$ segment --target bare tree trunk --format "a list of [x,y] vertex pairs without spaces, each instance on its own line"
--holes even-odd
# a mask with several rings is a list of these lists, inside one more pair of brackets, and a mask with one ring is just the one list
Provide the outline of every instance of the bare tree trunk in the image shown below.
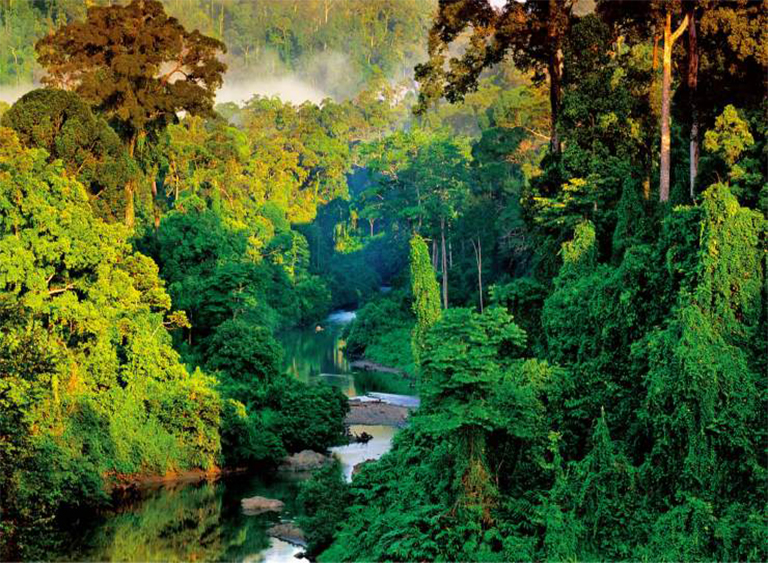
[[698,172],[699,154],[699,118],[697,92],[699,56],[695,15],[696,4],[691,2],[688,6],[688,16],[689,20],[688,35],[688,71],[687,82],[689,94],[689,102],[691,114],[690,147],[690,199],[695,202],[695,185]]
[[669,202],[670,188],[670,120],[672,53],[674,43],[684,30],[688,23],[688,15],[685,16],[680,26],[672,34],[671,27],[671,12],[667,11],[664,30],[663,56],[662,60],[663,74],[662,88],[661,131],[660,172],[659,192],[661,202]]
[[154,222],[155,230],[158,230],[161,220],[161,213],[158,205],[157,204],[157,194],[158,196],[157,187],[157,183],[153,172],[152,189],[153,200]]
[[[134,179],[130,179],[126,184],[124,189],[126,201],[125,216],[125,224],[132,229],[135,222],[134,197],[135,183]],[[134,156],[136,143],[137,141],[137,136],[135,136],[130,140],[128,149],[129,155],[132,159]]]
[[441,217],[441,225],[442,267],[442,282],[443,304],[446,310],[448,307],[448,279],[447,256],[446,250],[445,227],[445,219]]
[[482,251],[481,240],[478,236],[477,244],[473,238],[471,241],[475,254],[477,268],[480,312],[482,313],[484,309],[483,296],[482,271]]
[[437,243],[436,239],[432,239],[432,263],[433,269],[436,273],[438,270],[438,254]]
[[550,59],[548,65],[548,70],[550,82],[550,87],[549,91],[551,114],[550,147],[551,152],[559,155],[561,151],[561,144],[557,130],[557,125],[561,100],[561,87],[563,67],[563,53],[561,43],[560,31],[558,30],[559,12],[562,8],[558,6],[558,0],[549,0],[549,20],[548,33],[549,45],[551,49]]
[[484,310],[483,295],[482,270],[482,247],[480,238],[478,238],[478,278],[479,292],[480,308],[481,314]]
[[[656,90],[658,63],[658,48],[660,37],[654,25],[654,38],[652,60],[651,86],[649,90],[649,107],[653,108],[654,104],[654,97]],[[651,197],[651,187],[653,164],[653,160],[654,149],[652,140],[648,138],[647,147],[647,157],[646,176],[643,182],[643,198],[648,202]]]
[[135,221],[134,196],[133,180],[131,180],[126,184],[125,189],[126,204],[125,213],[125,223],[129,228],[133,228]]

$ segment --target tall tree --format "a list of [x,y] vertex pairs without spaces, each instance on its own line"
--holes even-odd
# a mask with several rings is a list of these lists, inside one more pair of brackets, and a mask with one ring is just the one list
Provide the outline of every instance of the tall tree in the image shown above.
[[[764,1],[734,0],[730,1],[698,0],[687,2],[655,0],[651,2],[638,2],[622,0],[604,0],[598,3],[598,11],[604,20],[615,25],[614,34],[625,38],[629,44],[654,40],[654,69],[656,60],[656,44],[662,37],[662,87],[660,173],[660,201],[668,201],[670,186],[670,158],[671,136],[670,124],[673,96],[672,72],[675,61],[674,43],[687,30],[687,52],[684,75],[681,85],[683,117],[688,119],[690,130],[689,194],[694,198],[696,179],[699,173],[699,146],[702,127],[711,125],[727,104],[759,104],[768,84],[768,51],[764,47],[768,39],[768,4]],[[708,94],[705,98],[697,94],[699,75],[707,76]],[[754,83],[760,83],[762,88],[754,88]]]
[[675,42],[685,30],[690,19],[687,13],[673,32],[672,30],[672,9],[667,5],[664,17],[664,29],[662,67],[662,91],[661,126],[660,173],[659,196],[661,202],[669,201],[670,185],[670,151],[671,147],[670,128],[671,89],[672,79],[672,50]]
[[441,312],[439,291],[430,260],[429,253],[426,243],[420,235],[414,234],[410,242],[410,272],[412,292],[414,297],[413,308],[416,319],[416,324],[413,331],[412,342],[414,358],[418,364],[421,349],[424,343],[424,338],[427,331],[440,317]]
[[[542,82],[547,75],[549,80],[551,117],[550,132],[550,151],[555,154],[560,154],[561,143],[556,128],[561,103],[563,64],[563,42],[572,21],[574,0],[522,1],[508,0],[503,9],[495,9],[488,0],[440,0],[439,10],[430,33],[429,44],[429,61],[416,67],[416,76],[421,84],[418,110],[423,111],[431,103],[443,96],[451,102],[461,101],[467,92],[476,90],[481,71],[503,60],[506,55],[511,54],[516,65],[523,70],[533,70],[535,81]],[[462,57],[447,57],[453,43],[462,40],[468,29],[470,34],[464,43]]]
[[688,27],[688,44],[687,85],[688,91],[691,123],[690,132],[690,148],[689,152],[690,164],[689,187],[691,200],[695,200],[695,184],[698,173],[699,155],[699,113],[697,95],[698,97],[698,81],[699,51],[697,35],[696,2],[690,2],[687,7]]
[[456,220],[459,211],[469,193],[469,178],[468,173],[471,161],[470,148],[463,138],[450,138],[446,135],[434,135],[426,139],[423,145],[419,147],[414,160],[411,164],[412,178],[417,190],[422,194],[423,207],[422,212],[433,230],[439,229],[441,261],[443,307],[447,309],[449,305],[448,296],[448,271],[451,264],[448,245],[452,223]]
[[98,216],[106,220],[113,221],[124,215],[122,188],[132,177],[134,166],[119,138],[104,120],[93,115],[89,107],[75,93],[52,89],[39,89],[28,93],[18,100],[0,119],[2,125],[14,129],[23,145],[30,148],[44,148],[48,153],[49,163],[60,158],[67,171],[88,189],[92,207]]
[[[138,142],[148,135],[161,130],[177,119],[177,114],[182,111],[192,114],[206,114],[212,111],[216,89],[221,86],[226,67],[217,57],[226,50],[224,43],[196,31],[189,32],[174,18],[167,16],[160,0],[132,0],[130,4],[88,8],[86,21],[76,21],[61,27],[36,43],[39,63],[48,71],[42,82],[48,85],[73,90],[109,119],[133,157]],[[135,189],[133,181],[126,184],[126,222],[130,227],[134,221],[133,197]]]

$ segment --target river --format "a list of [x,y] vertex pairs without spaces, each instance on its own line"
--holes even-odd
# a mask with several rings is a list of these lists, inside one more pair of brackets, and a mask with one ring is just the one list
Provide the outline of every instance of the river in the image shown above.
[[[90,521],[72,523],[75,531],[62,531],[49,537],[44,559],[78,561],[192,561],[297,562],[303,548],[269,536],[266,532],[271,525],[294,520],[300,509],[296,500],[302,476],[280,473],[275,475],[234,475],[211,482],[164,484],[143,492],[140,498],[120,504],[115,510]],[[285,350],[285,370],[309,384],[334,385],[351,397],[369,394],[394,402],[412,404],[414,391],[409,381],[399,376],[369,372],[352,372],[344,355],[341,334],[344,325],[354,318],[354,312],[336,312],[317,327],[287,331],[279,337]],[[331,449],[341,461],[346,478],[350,480],[353,466],[368,459],[376,459],[387,451],[397,430],[393,427],[356,425],[350,429],[359,435],[363,430],[374,437],[366,444],[352,444]],[[243,515],[240,505],[241,499],[257,495],[282,500],[286,506],[281,514],[270,513],[257,516]]]

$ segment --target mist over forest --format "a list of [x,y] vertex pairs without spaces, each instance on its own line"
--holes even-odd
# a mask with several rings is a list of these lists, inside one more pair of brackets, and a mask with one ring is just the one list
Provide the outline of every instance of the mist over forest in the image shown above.
[[[355,96],[370,80],[377,78],[394,82],[413,77],[413,66],[426,58],[426,36],[435,2],[431,0],[407,0],[362,2],[334,0],[213,0],[162,0],[166,9],[184,25],[223,40],[228,49],[220,58],[229,66],[224,85],[216,95],[219,102],[241,102],[255,95],[274,96],[296,104],[308,101],[319,103],[326,97],[339,101]],[[54,0],[40,2],[24,1],[5,3],[0,35],[0,100],[10,103],[38,85],[42,72],[34,57],[34,42],[54,26],[84,16],[86,5],[107,5],[109,1]]]

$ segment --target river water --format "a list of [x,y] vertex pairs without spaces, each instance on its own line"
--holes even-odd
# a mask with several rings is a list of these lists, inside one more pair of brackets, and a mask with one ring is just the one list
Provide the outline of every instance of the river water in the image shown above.
[[[62,532],[49,537],[50,547],[46,549],[42,559],[78,561],[233,561],[273,563],[298,561],[303,548],[268,536],[267,529],[276,523],[293,521],[301,510],[296,501],[301,480],[307,477],[294,474],[260,475],[233,475],[211,482],[165,484],[143,493],[140,499],[122,504],[117,510],[92,521],[74,523],[77,532]],[[350,397],[370,394],[382,400],[409,405],[416,401],[410,381],[399,376],[369,372],[351,372],[343,352],[342,329],[354,317],[354,313],[341,311],[333,314],[317,327],[289,331],[280,336],[285,352],[285,370],[307,383],[336,386]],[[395,427],[354,425],[351,429],[356,435],[364,431],[374,437],[366,444],[352,444],[331,449],[341,461],[345,477],[349,480],[355,465],[370,459],[376,459],[389,450]],[[240,505],[241,499],[257,495],[282,500],[286,506],[281,514],[243,515]]]

